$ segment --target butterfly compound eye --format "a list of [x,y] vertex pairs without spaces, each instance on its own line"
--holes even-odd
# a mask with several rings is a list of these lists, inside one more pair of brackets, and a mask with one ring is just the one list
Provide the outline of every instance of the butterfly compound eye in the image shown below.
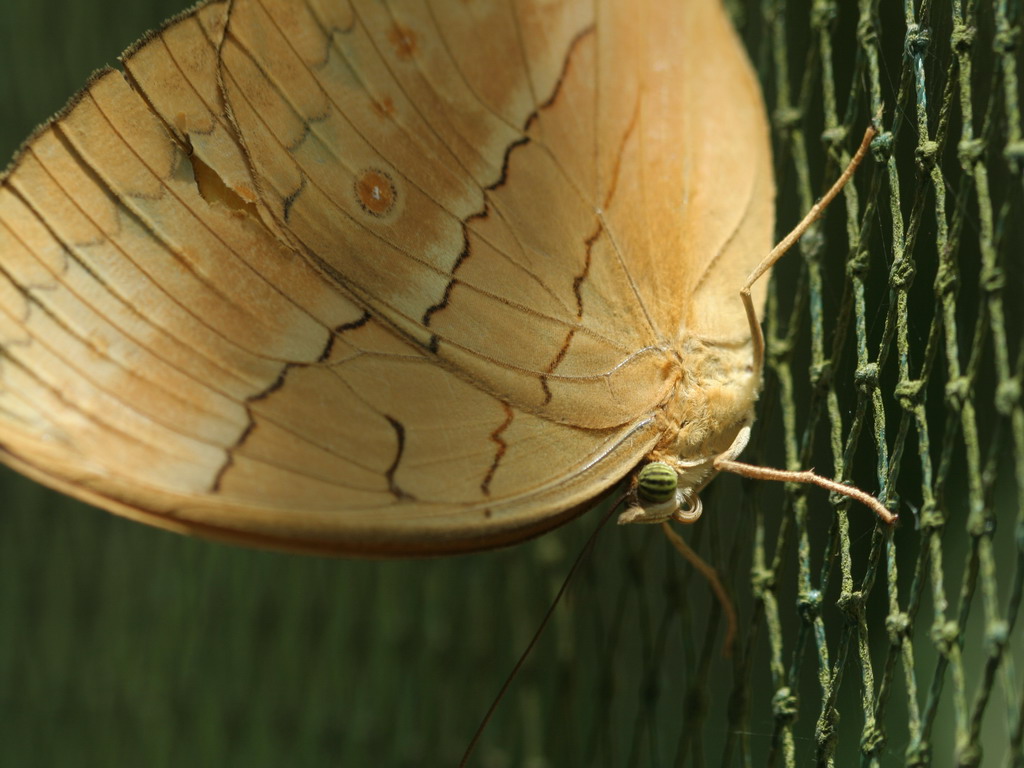
[[664,462],[651,462],[641,469],[638,476],[638,494],[641,500],[653,504],[664,503],[674,498],[678,485],[678,478],[674,469]]

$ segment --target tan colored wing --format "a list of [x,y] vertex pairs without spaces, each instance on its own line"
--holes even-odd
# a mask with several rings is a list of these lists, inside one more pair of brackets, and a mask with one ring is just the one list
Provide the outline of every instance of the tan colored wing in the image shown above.
[[[700,56],[679,54],[714,41],[727,81],[763,125],[759,94],[716,3],[688,3],[699,19],[653,2],[627,17],[612,3],[347,3],[324,0],[238,0],[201,6],[125,54],[125,73],[101,72],[67,110],[32,139],[0,186],[0,437],[8,462],[49,484],[117,512],[166,527],[291,548],[371,553],[442,552],[506,543],[548,528],[622,478],[660,437],[658,414],[680,376],[673,342],[689,316],[685,291],[711,284],[709,266],[732,258],[743,213],[719,216],[695,238],[716,248],[691,270],[672,250],[697,218],[690,208],[695,178],[707,171],[688,144],[696,107],[664,92],[663,68],[685,81]],[[731,190],[750,209],[757,172]],[[657,113],[681,105],[681,123]],[[708,90],[683,90],[699,103]]]
[[[606,24],[599,24],[602,53],[598,78],[603,96],[620,107],[599,110],[599,161],[606,222],[650,315],[665,333],[693,334],[720,341],[749,340],[749,328],[738,289],[773,244],[774,188],[769,129],[759,87],[735,33],[716,2],[608,3]],[[763,306],[766,279],[754,286],[755,307]],[[622,67],[622,60],[637,60],[638,67]]]

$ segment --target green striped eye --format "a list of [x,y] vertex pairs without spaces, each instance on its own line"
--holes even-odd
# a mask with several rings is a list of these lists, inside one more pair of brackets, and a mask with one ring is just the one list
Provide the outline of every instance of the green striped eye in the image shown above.
[[674,498],[678,484],[678,478],[675,470],[663,462],[650,462],[639,471],[637,492],[641,500],[654,504],[666,502]]

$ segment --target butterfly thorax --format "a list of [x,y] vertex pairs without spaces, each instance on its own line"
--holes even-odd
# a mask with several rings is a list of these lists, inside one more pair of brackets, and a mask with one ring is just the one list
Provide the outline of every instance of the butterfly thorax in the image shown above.
[[[751,342],[728,344],[688,336],[680,343],[680,379],[662,414],[664,421],[663,438],[647,458],[651,461],[665,462],[677,472],[680,505],[684,502],[699,513],[697,494],[716,473],[714,462],[716,457],[736,452],[737,435],[754,420],[754,407],[761,385],[761,373],[754,370]],[[623,515],[619,522],[658,522],[674,515],[679,506],[668,503],[654,506],[640,504]]]
[[659,447],[684,459],[716,455],[728,448],[739,429],[752,421],[754,407],[761,385],[761,374],[753,369],[751,342],[726,344],[690,337],[682,342],[681,356],[682,374],[676,392],[671,415],[678,426],[674,436],[670,433]]

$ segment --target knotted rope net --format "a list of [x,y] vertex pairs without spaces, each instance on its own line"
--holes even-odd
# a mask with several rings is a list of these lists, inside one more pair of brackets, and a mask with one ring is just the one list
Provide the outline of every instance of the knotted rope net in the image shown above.
[[[824,220],[775,271],[767,313],[768,365],[751,461],[834,475],[879,495],[902,516],[895,530],[877,524],[868,512],[820,492],[719,479],[705,495],[705,519],[684,534],[727,583],[742,620],[734,657],[721,657],[723,621],[707,586],[653,529],[607,530],[482,740],[473,764],[484,766],[1022,765],[1024,632],[1017,622],[1024,582],[1024,258],[1024,139],[1021,132],[1021,3],[1017,0],[760,0],[732,0],[731,10],[761,76],[774,125],[781,236],[836,176],[874,115],[881,113],[871,158]],[[7,765],[453,765],[596,519],[593,514],[534,542],[506,551],[428,562],[327,561],[239,550],[144,529],[72,503],[7,473],[0,516],[0,763]],[[80,85],[87,73],[180,6],[176,0],[32,3],[25,0],[0,8],[0,145],[6,153]]]

